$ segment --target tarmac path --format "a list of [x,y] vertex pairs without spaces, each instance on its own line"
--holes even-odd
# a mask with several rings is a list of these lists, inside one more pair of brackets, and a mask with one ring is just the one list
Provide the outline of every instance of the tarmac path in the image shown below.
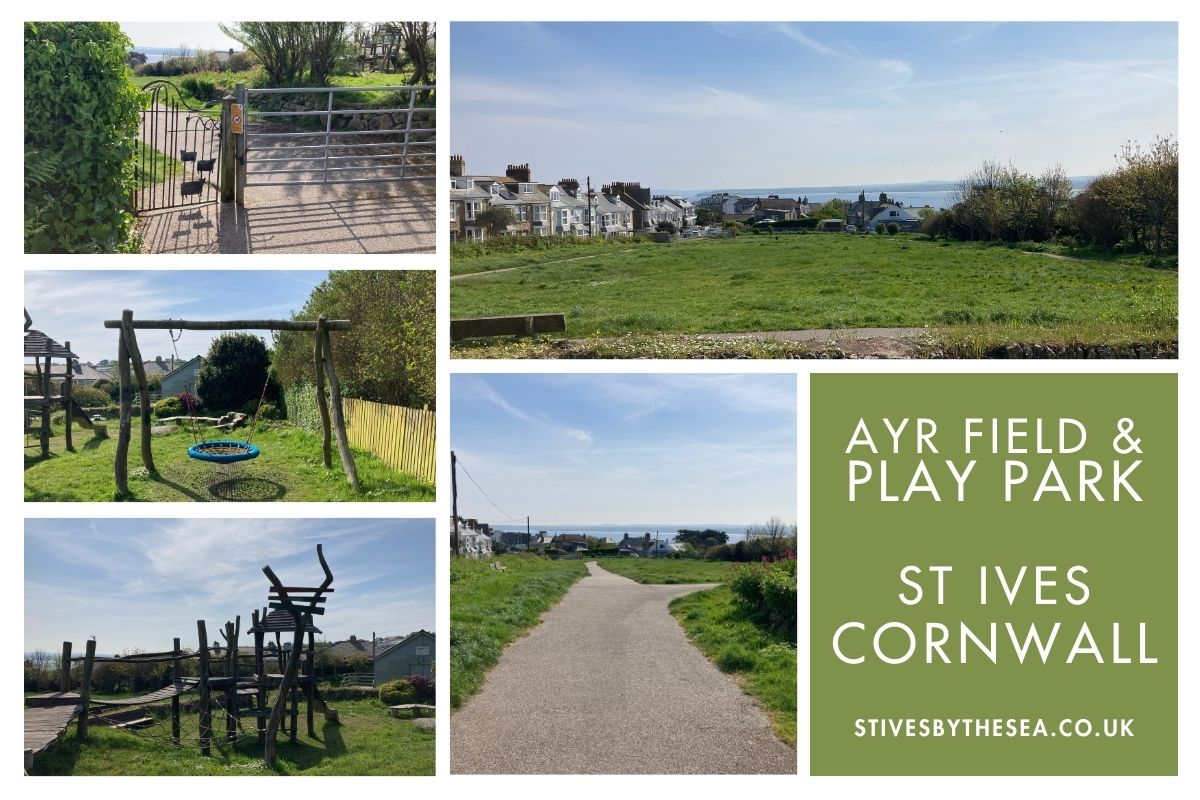
[[643,585],[588,563],[590,575],[578,581],[528,635],[515,641],[505,651],[480,690],[451,719],[451,772],[456,773],[527,774],[795,774],[796,751],[773,736],[766,714],[692,644],[666,608],[671,599],[717,584]]

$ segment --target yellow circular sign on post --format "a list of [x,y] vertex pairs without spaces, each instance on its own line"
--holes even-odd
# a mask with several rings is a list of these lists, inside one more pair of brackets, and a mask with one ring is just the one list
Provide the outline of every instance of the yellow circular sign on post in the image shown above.
[[231,130],[233,134],[243,134],[244,130],[243,125],[243,113],[242,104],[232,104],[231,121]]

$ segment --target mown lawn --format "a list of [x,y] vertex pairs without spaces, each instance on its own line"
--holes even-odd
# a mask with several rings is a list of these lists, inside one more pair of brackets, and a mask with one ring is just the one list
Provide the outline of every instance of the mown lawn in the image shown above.
[[692,642],[722,671],[731,674],[745,692],[756,699],[769,715],[776,735],[794,746],[797,740],[797,658],[795,641],[775,633],[755,623],[749,611],[737,601],[728,586],[723,586],[686,595],[673,601],[669,608]]
[[606,557],[595,559],[597,564],[606,570],[644,584],[669,584],[720,583],[727,579],[733,566],[730,562],[711,561],[687,559]]
[[594,258],[564,261],[571,254],[562,250],[459,258],[451,264],[453,274],[521,266],[513,271],[451,281],[451,307],[454,318],[563,311],[567,318],[567,337],[885,327],[931,328],[938,333],[981,334],[989,341],[1123,343],[1176,341],[1178,321],[1177,272],[1140,266],[1131,259],[1077,261],[984,244],[936,242],[914,235],[889,237],[830,234],[788,235],[685,241],[599,250]]
[[[310,740],[305,733],[303,708],[300,717],[300,733],[295,744],[289,744],[286,734],[279,737],[276,769],[266,768],[256,737],[251,735],[232,745],[214,745],[211,756],[202,756],[195,738],[199,729],[195,710],[184,712],[180,729],[186,746],[176,748],[169,743],[170,723],[166,703],[152,709],[157,723],[144,729],[129,732],[101,726],[90,726],[88,740],[79,741],[73,725],[61,740],[34,760],[32,775],[435,775],[435,734],[415,726],[412,721],[389,717],[386,706],[376,700],[329,701],[340,714],[341,725],[324,724],[322,714],[316,713],[317,737]],[[213,728],[224,734],[224,714],[216,714]]]
[[[320,436],[282,422],[260,427],[252,439],[262,452],[258,458],[226,467],[189,458],[186,451],[195,441],[191,432],[185,429],[152,438],[152,452],[159,475],[149,475],[141,464],[139,427],[135,418],[129,452],[129,501],[213,501],[232,500],[255,501],[359,501],[432,502],[435,498],[435,488],[408,475],[395,473],[370,452],[352,448],[362,491],[353,493],[341,469],[335,443],[332,470],[323,468]],[[25,448],[24,497],[26,501],[106,501],[115,499],[114,468],[117,421],[107,421],[108,438],[95,438],[91,431],[74,428],[75,452],[68,452],[60,428],[51,442],[51,456],[43,460],[37,447]],[[230,438],[244,440],[248,433],[244,429],[229,436],[216,436],[201,430],[201,438]]]
[[[454,558],[451,563],[450,610],[451,705],[455,709],[479,690],[489,669],[496,664],[505,646],[539,622],[541,615],[555,604],[576,580],[588,574],[583,560],[552,560],[532,555],[510,554],[491,559]],[[506,568],[501,572],[491,568],[494,560]]]

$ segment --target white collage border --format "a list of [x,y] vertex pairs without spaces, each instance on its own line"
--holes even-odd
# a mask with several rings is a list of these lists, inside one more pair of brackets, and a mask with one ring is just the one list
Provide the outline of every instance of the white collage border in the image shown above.
[[[281,789],[299,799],[326,797],[332,791],[434,791],[440,799],[486,795],[493,800],[570,797],[591,800],[616,792],[639,799],[664,793],[703,800],[726,800],[732,791],[856,797],[885,792],[895,797],[961,796],[996,798],[1063,791],[1101,798],[1133,794],[1188,798],[1200,790],[1200,736],[1189,723],[1200,716],[1200,690],[1185,678],[1200,675],[1200,648],[1189,635],[1198,621],[1200,593],[1192,573],[1199,567],[1200,495],[1192,488],[1200,475],[1193,455],[1200,446],[1200,422],[1185,415],[1199,397],[1189,343],[1194,327],[1185,313],[1180,319],[1181,355],[1179,362],[1073,361],[986,362],[972,361],[485,361],[448,359],[449,290],[446,181],[438,182],[439,221],[436,256],[121,256],[63,257],[21,255],[17,229],[23,212],[13,190],[0,200],[5,211],[7,268],[0,272],[10,320],[17,320],[18,276],[31,269],[321,269],[438,268],[438,371],[437,384],[438,476],[449,475],[450,373],[788,373],[798,375],[797,445],[800,582],[800,619],[808,621],[808,375],[812,373],[1178,373],[1180,418],[1179,513],[1179,778],[1095,777],[808,777],[808,640],[799,635],[798,776],[456,776],[449,773],[448,690],[438,693],[437,778],[327,778],[288,783]],[[231,18],[314,19],[434,18],[438,25],[437,73],[442,107],[437,120],[438,176],[448,174],[452,121],[450,117],[452,21],[486,20],[841,20],[847,7],[763,0],[745,8],[708,1],[647,3],[613,0],[604,4],[602,17],[592,5],[569,6],[537,0],[502,6],[477,0],[450,0],[422,7],[397,8],[374,0],[352,0],[335,7],[303,0],[286,4],[218,1],[185,8],[134,0],[120,3],[50,2],[32,6],[9,5],[5,10],[9,47],[0,52],[10,77],[21,73],[17,23],[29,17],[48,19],[122,18],[158,21]],[[20,542],[22,558],[9,557],[0,568],[7,608],[23,607],[23,552],[21,517],[359,518],[436,517],[439,542],[448,540],[449,491],[440,490],[436,504],[245,504],[235,508],[203,504],[23,504],[12,437],[12,458],[0,465],[7,506],[15,511],[4,533]],[[905,20],[1179,20],[1180,140],[1189,144],[1195,118],[1195,85],[1196,3],[1146,1],[1135,4],[1098,0],[1084,6],[1064,2],[1011,0],[1000,7],[968,7],[943,0],[929,0],[919,7],[903,6]],[[103,797],[147,789],[140,778],[82,778],[41,780],[18,788],[54,798],[85,792]],[[437,547],[438,682],[449,687],[449,554]],[[229,778],[212,787],[204,778],[160,778],[153,787],[188,793],[228,792],[235,800],[263,790],[248,778]],[[5,724],[0,732],[12,762],[3,780],[20,780],[15,761],[19,699],[14,690],[2,698]],[[1,621],[11,654],[0,662],[0,685],[15,686],[19,677],[14,643],[22,637],[12,610]],[[1185,151],[1180,217],[1187,220],[1197,172]],[[1185,266],[1180,281],[1180,309],[1192,310],[1195,293]],[[14,119],[4,126],[5,152],[18,153],[18,127]],[[16,419],[16,397],[0,396],[5,418]],[[1181,263],[1197,251],[1185,226]]]

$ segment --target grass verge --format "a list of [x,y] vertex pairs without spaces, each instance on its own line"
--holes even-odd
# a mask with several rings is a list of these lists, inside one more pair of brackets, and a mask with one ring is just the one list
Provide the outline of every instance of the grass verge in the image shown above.
[[[90,727],[88,741],[77,740],[73,725],[61,740],[34,760],[32,775],[435,775],[435,733],[416,727],[412,721],[391,718],[386,707],[377,700],[342,700],[331,703],[339,712],[341,725],[323,724],[318,712],[316,739],[304,735],[302,712],[300,733],[295,744],[289,743],[286,734],[279,737],[277,765],[274,771],[266,768],[255,736],[248,736],[233,745],[214,744],[211,757],[201,756],[197,742],[190,739],[199,731],[196,711],[183,712],[181,729],[186,745],[177,749],[170,744],[169,704],[148,707],[156,724],[141,730],[129,732],[101,726]],[[225,731],[223,717],[213,724],[219,735]]]
[[492,569],[493,560],[457,558],[451,561],[450,608],[451,707],[456,709],[480,688],[489,669],[496,664],[505,646],[539,622],[541,615],[555,604],[575,581],[588,573],[582,560],[552,560],[529,555],[509,554],[493,559],[505,567],[504,571]]
[[[195,441],[187,430],[152,437],[151,448],[158,474],[150,475],[140,463],[140,432],[135,420],[129,451],[130,501],[282,500],[287,501],[388,501],[429,502],[435,500],[435,488],[408,475],[394,472],[370,452],[352,448],[362,491],[356,494],[349,486],[335,454],[331,470],[323,466],[320,436],[281,422],[259,428],[252,441],[262,450],[259,458],[226,467],[189,458],[186,451]],[[116,421],[104,423],[110,436],[100,439],[87,430],[74,430],[75,452],[68,452],[60,429],[51,441],[51,456],[43,459],[37,447],[26,447],[24,465],[25,501],[107,501],[115,499],[113,470],[116,446]],[[244,439],[247,433],[241,430],[229,438]],[[210,432],[201,432],[202,438],[217,438]]]
[[732,675],[746,693],[756,699],[769,715],[776,736],[795,747],[797,739],[797,657],[795,643],[756,624],[748,610],[737,601],[727,585],[689,594],[672,601],[670,610],[694,645],[722,671]]
[[691,559],[606,557],[595,559],[599,566],[606,570],[626,577],[643,584],[671,584],[720,583],[728,578],[733,567],[731,562],[710,561]]

